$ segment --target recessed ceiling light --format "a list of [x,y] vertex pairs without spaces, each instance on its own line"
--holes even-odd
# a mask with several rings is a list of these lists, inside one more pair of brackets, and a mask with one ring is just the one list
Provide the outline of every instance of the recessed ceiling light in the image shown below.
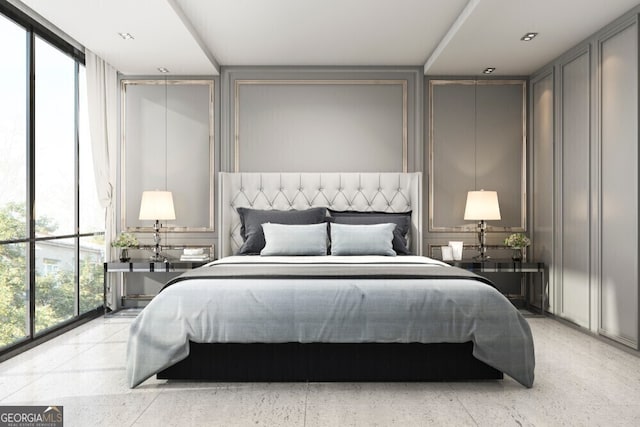
[[163,67],[158,67],[157,70],[161,73],[168,73],[170,72],[167,68]]
[[122,39],[127,40],[131,40],[135,38],[130,34],[131,33],[126,32],[119,32],[118,34]]
[[487,67],[483,72],[483,74],[489,74],[493,73],[496,69],[495,67]]
[[530,32],[528,33],[527,33],[523,36],[521,38],[522,41],[530,41],[538,35],[538,33],[536,32]]

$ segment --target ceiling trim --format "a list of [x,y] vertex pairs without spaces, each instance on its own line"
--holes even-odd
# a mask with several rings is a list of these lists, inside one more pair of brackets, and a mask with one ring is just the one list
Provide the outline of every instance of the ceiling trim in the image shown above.
[[208,48],[202,39],[200,35],[190,21],[176,0],[166,0],[169,4],[193,38],[208,59],[211,63],[215,71],[215,74],[220,74],[220,67],[219,63],[213,54]]
[[451,26],[445,35],[428,58],[424,66],[424,74],[426,75],[431,67],[435,62],[464,23],[474,10],[481,0],[470,0]]

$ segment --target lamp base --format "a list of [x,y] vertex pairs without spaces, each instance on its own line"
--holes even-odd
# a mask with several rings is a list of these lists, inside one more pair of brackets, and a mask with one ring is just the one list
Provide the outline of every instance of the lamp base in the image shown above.
[[150,261],[157,262],[162,262],[166,261],[166,258],[159,253],[154,253],[149,257]]
[[480,220],[478,224],[478,230],[479,250],[479,254],[473,259],[481,262],[489,259],[491,257],[486,254],[486,224],[484,220]]
[[161,254],[160,241],[161,241],[160,230],[161,224],[160,226],[159,220],[156,220],[154,226],[154,241],[155,245],[153,249],[153,252],[150,258],[151,261],[156,262],[165,262],[166,258]]

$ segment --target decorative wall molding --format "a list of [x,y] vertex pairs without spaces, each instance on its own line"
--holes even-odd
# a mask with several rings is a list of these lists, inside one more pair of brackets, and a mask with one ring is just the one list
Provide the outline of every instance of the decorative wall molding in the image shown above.
[[[131,206],[135,197],[139,197],[142,189],[136,187],[144,180],[155,187],[145,189],[160,189],[165,187],[167,180],[173,192],[177,218],[174,225],[163,226],[163,231],[176,232],[214,232],[214,181],[215,155],[214,132],[214,80],[190,79],[122,79],[121,84],[121,125],[120,196],[121,230],[137,232],[153,232],[153,227],[140,225],[137,219],[139,204]],[[202,106],[205,110],[199,113],[208,119],[208,123],[203,125],[201,141],[189,137],[198,126],[189,115],[189,110],[198,107],[187,102],[196,102],[186,93],[175,98],[176,104],[168,107],[174,109],[181,127],[177,130],[165,126],[166,110],[165,102],[166,90],[192,86],[203,86],[206,92]],[[153,95],[163,99],[161,106],[148,99],[140,102],[140,111],[132,112],[127,106],[129,93],[133,88],[144,86],[155,88],[164,92]],[[138,114],[151,114],[146,120],[160,109],[165,110],[165,115],[160,122],[148,123],[144,129],[138,127],[138,122],[143,119]],[[133,151],[128,147],[129,132],[137,127],[136,154],[129,154]],[[206,171],[206,182],[193,182],[186,176],[199,171]],[[178,161],[192,162],[191,167],[182,165],[172,173],[165,170],[166,165]],[[152,162],[154,157],[164,157],[162,164]],[[163,152],[166,149],[173,151],[173,155]],[[179,209],[185,212],[180,219]],[[175,134],[174,139],[165,133]],[[128,164],[136,161],[136,167]],[[199,210],[207,213],[199,215]],[[149,111],[142,111],[145,107]]]
[[234,84],[233,123],[233,139],[234,171],[239,172],[241,168],[241,127],[240,123],[241,119],[241,87],[252,86],[323,86],[327,87],[334,86],[361,86],[365,85],[376,86],[382,85],[393,86],[400,86],[402,93],[401,105],[402,111],[402,127],[400,136],[402,147],[402,171],[407,173],[408,167],[408,116],[409,112],[408,99],[408,81],[397,79],[235,79]]
[[[514,207],[512,197],[500,197],[500,190],[498,196],[503,214],[502,225],[489,224],[488,230],[495,232],[516,232],[525,231],[527,227],[527,150],[526,137],[527,109],[526,80],[499,80],[451,79],[437,80],[429,80],[428,93],[429,195],[428,232],[476,232],[476,224],[456,225],[441,223],[436,217],[436,205],[440,212],[445,211],[462,223],[466,191],[485,188],[487,182],[493,187],[486,190],[496,190],[493,186],[497,183],[505,184],[513,181],[518,183],[517,189],[511,189],[518,198]],[[494,140],[499,141],[502,137],[502,129],[513,127],[513,123],[505,122],[498,111],[492,112],[490,107],[479,105],[471,106],[458,102],[459,109],[453,110],[442,105],[442,111],[435,111],[441,106],[435,105],[435,89],[447,87],[457,87],[520,87],[518,104],[521,109],[518,118],[517,128],[519,148],[517,158],[503,158],[503,164],[513,162],[521,164],[514,175],[497,164],[487,171],[485,182],[477,182],[477,165],[483,166],[478,161],[479,146],[489,147],[493,159],[498,158],[504,149],[510,142],[502,142],[503,146],[495,146]],[[447,157],[459,167],[453,169],[443,166],[435,150],[443,150],[448,155],[454,145],[473,151],[470,159],[465,159],[465,154],[458,152],[455,158]],[[478,129],[485,124],[478,122],[478,108],[486,108],[493,125],[488,125],[488,133],[480,135]],[[438,189],[448,187],[458,192],[453,196],[448,198],[448,205],[443,208],[444,200],[440,199]],[[470,136],[468,140],[458,140],[465,129]],[[517,217],[510,217],[504,212],[519,211]],[[457,135],[445,135],[446,129],[454,129]],[[464,116],[463,108],[467,108],[471,118]],[[442,168],[444,175],[437,173],[438,167]],[[436,124],[436,113],[442,121]],[[474,178],[463,177],[462,174],[470,174]],[[494,126],[502,121],[504,127]],[[474,103],[478,91],[474,90]],[[464,184],[471,178],[470,185]],[[500,101],[495,104],[500,108]]]

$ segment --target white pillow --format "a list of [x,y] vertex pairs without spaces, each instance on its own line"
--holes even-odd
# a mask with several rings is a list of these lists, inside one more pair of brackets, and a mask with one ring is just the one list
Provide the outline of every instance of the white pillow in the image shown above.
[[331,223],[331,255],[376,255],[395,256],[396,252],[392,248],[393,234],[396,224],[390,223],[363,225],[356,225]]
[[326,223],[313,224],[307,225],[290,225],[284,224],[264,223],[262,226],[265,238],[265,245],[259,254],[265,256],[290,255],[327,255],[327,227]]

